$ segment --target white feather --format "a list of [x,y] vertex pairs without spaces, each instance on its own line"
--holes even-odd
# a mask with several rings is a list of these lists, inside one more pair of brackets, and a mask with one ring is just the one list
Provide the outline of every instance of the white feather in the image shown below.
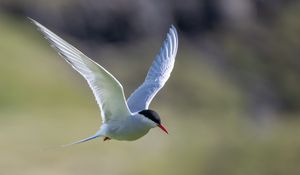
[[163,44],[159,53],[156,57],[151,66],[149,70],[145,80],[141,86],[133,92],[129,98],[127,99],[127,103],[132,113],[133,112],[137,112],[148,108],[150,103],[159,90],[161,89],[169,78],[175,63],[175,59],[178,47],[178,39],[177,32],[174,26],[171,26],[167,35],[166,39]]
[[102,120],[103,123],[95,135],[64,146],[68,146],[88,141],[103,136],[119,140],[135,140],[143,136],[152,128],[157,126],[157,123],[147,121],[145,117],[137,113],[142,110],[147,109],[151,101],[156,94],[164,85],[170,76],[172,69],[173,69],[178,46],[178,39],[176,30],[174,26],[171,27],[160,51],[149,70],[146,78],[143,84],[129,97],[128,101],[129,109],[126,102],[122,85],[118,81],[115,77],[102,67],[71,45],[42,25],[34,20],[29,18],[38,28],[42,32],[44,36],[65,60],[86,79],[92,91],[101,110]]
[[102,122],[104,123],[110,120],[126,120],[131,114],[125,100],[123,88],[122,86],[116,78],[101,66],[89,58],[77,49],[65,41],[45,27],[36,21],[29,18],[38,28],[42,32],[45,37],[51,44],[68,63],[86,79],[93,93],[100,108],[102,117]]

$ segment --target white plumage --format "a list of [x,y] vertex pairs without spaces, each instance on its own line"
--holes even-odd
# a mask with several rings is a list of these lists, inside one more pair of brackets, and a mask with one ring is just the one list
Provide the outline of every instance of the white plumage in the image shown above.
[[127,101],[129,107],[132,112],[136,112],[140,111],[144,109],[148,109],[150,103],[159,90],[161,89],[169,78],[175,63],[175,59],[178,47],[178,38],[176,30],[174,26],[171,26],[170,30],[165,41],[164,42],[158,55],[157,55],[150,68],[143,84],[131,94]]
[[152,110],[148,110],[149,104],[157,93],[164,85],[170,76],[172,69],[173,69],[178,46],[178,38],[176,30],[174,26],[171,27],[160,51],[149,70],[146,78],[143,84],[131,94],[126,103],[122,85],[119,82],[116,78],[101,66],[89,58],[77,49],[65,41],[45,27],[33,19],[29,18],[38,28],[42,32],[45,37],[64,59],[78,72],[86,79],[93,93],[100,108],[102,119],[102,125],[95,135],[71,144],[74,144],[83,142],[102,136],[106,139],[127,140],[135,140],[143,136],[152,128],[157,126],[167,132],[161,123],[158,114]]

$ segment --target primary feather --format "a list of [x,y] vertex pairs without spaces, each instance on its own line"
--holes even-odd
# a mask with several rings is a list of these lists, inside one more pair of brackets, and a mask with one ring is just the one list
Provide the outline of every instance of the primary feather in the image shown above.
[[100,108],[102,117],[102,122],[104,123],[110,120],[123,120],[131,114],[125,100],[123,88],[116,78],[101,66],[89,58],[77,49],[65,41],[45,27],[36,21],[29,18],[38,28],[42,32],[45,37],[64,59],[77,71],[86,79],[93,93]]
[[169,78],[175,63],[175,59],[178,47],[178,39],[177,32],[174,26],[171,27],[167,35],[167,37],[162,46],[159,53],[154,60],[142,85],[132,93],[130,97],[128,98],[127,103],[132,113],[133,112],[137,112],[148,108],[150,103],[159,90],[161,89]]

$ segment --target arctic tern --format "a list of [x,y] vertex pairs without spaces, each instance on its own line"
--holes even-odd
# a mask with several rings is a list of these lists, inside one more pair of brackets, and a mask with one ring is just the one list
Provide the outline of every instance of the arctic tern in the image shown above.
[[160,50],[152,64],[143,83],[130,95],[126,102],[122,85],[120,83],[114,76],[101,66],[70,44],[33,19],[29,18],[37,27],[48,41],[49,41],[52,47],[56,49],[61,56],[78,72],[85,78],[95,97],[100,108],[102,119],[102,124],[97,132],[92,136],[67,145],[67,146],[84,142],[94,139],[98,137],[103,137],[104,141],[110,139],[131,141],[136,140],[148,133],[151,128],[160,127],[165,133],[169,133],[167,130],[162,124],[158,113],[148,108],[150,103],[159,90],[161,89],[169,78],[173,68],[178,47],[178,37],[176,29],[173,25],[170,28],[166,38]]

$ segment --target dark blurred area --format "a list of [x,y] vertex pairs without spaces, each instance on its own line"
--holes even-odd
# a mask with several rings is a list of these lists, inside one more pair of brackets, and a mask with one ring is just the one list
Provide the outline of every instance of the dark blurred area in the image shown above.
[[9,0],[1,0],[1,7],[2,10],[21,17],[28,16],[38,19],[51,26],[57,26],[58,29],[81,39],[82,40],[88,40],[97,41],[97,43],[114,42],[128,42],[137,39],[141,36],[149,36],[154,35],[164,29],[171,24],[175,24],[189,39],[198,39],[194,36],[204,35],[208,33],[222,33],[229,30],[237,30],[245,34],[247,31],[242,30],[254,25],[258,27],[270,27],[271,30],[273,25],[278,25],[287,8],[294,5],[298,1],[294,0],[247,0],[243,1],[233,0],[188,0],[183,2],[179,0],[171,1],[137,1],[128,0],[122,1],[118,0],[112,1],[105,1],[89,0],[85,1],[77,0],[72,1],[68,0],[62,1],[55,0],[50,2],[29,0],[25,1]]
[[[98,45],[112,44],[121,46],[142,40],[146,37],[156,36],[166,31],[170,24],[174,24],[178,29],[181,37],[188,41],[195,51],[205,55],[205,59],[225,75],[236,83],[245,96],[244,107],[258,116],[265,113],[290,112],[299,112],[300,102],[300,57],[300,11],[300,3],[296,0],[220,0],[154,1],[134,1],[130,0],[114,1],[81,0],[67,1],[33,1],[1,0],[0,5],[1,10],[20,18],[28,15],[53,29],[55,25],[55,31],[60,31],[79,40]],[[194,59],[199,58],[194,55]]]

